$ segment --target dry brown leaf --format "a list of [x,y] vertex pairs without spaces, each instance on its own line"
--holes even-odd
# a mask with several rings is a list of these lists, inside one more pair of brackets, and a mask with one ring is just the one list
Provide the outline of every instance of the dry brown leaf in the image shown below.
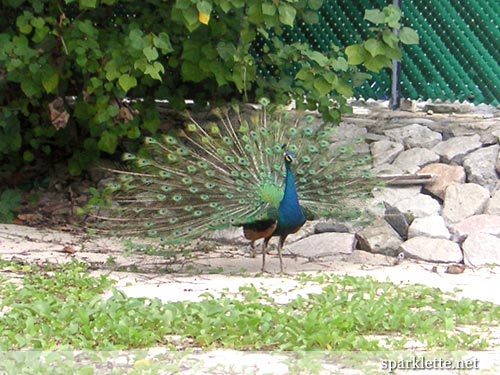
[[59,97],[54,100],[48,105],[50,115],[50,119],[54,127],[58,130],[65,128],[69,120],[69,113],[65,110],[63,98]]

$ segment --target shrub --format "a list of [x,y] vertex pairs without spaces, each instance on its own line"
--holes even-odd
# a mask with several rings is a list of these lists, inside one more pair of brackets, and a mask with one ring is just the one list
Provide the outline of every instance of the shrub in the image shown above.
[[[300,107],[319,110],[327,121],[338,121],[353,87],[370,77],[365,71],[377,71],[390,65],[390,60],[402,58],[399,43],[414,43],[418,40],[413,30],[405,28],[398,38],[388,28],[398,27],[401,14],[398,8],[390,5],[382,10],[368,10],[365,18],[375,24],[372,37],[362,43],[343,49],[335,45],[326,53],[315,51],[307,44],[287,43],[281,36],[300,19],[307,23],[315,22],[323,0],[201,0],[150,0],[146,2],[129,0],[67,0],[63,2],[43,0],[2,0],[3,16],[0,20],[0,103],[0,177],[19,167],[22,162],[29,163],[39,157],[67,158],[69,171],[76,176],[103,153],[114,154],[123,139],[135,140],[145,133],[153,134],[158,131],[161,120],[155,100],[167,100],[172,107],[179,110],[184,108],[186,98],[202,105],[231,100],[254,100],[264,94],[279,103],[287,103],[294,99]],[[257,39],[263,44],[264,54],[252,54]]]

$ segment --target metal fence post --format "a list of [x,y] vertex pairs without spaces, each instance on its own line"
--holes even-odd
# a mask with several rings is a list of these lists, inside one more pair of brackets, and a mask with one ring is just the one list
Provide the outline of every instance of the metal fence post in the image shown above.
[[[393,60],[392,64],[391,87],[391,91],[390,108],[393,110],[400,108],[401,92],[401,61]],[[401,9],[401,0],[393,0],[393,4],[397,6]],[[393,29],[393,33],[397,36],[399,36],[399,29]]]

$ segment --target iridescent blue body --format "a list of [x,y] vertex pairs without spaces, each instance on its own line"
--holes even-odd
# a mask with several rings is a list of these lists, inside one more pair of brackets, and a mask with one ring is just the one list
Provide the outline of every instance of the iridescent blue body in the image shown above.
[[284,194],[279,206],[276,219],[270,219],[251,223],[244,225],[244,233],[247,238],[252,240],[252,248],[253,242],[257,239],[264,238],[262,253],[263,254],[262,271],[265,271],[265,259],[268,243],[272,236],[279,236],[278,253],[280,261],[280,269],[283,273],[282,249],[285,240],[288,235],[296,232],[303,226],[306,221],[306,217],[300,205],[291,164],[294,158],[294,154],[286,153],[284,154],[286,172]]

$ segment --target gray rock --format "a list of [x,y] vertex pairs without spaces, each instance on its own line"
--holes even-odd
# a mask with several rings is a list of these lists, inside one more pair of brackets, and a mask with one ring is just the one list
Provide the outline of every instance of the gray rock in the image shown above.
[[365,141],[370,142],[368,143],[382,140],[387,140],[387,137],[383,135],[378,134],[369,132],[364,137]]
[[474,233],[484,233],[491,234],[496,236],[500,236],[500,216],[492,215],[480,214],[482,215],[475,215],[467,218],[458,223],[451,226],[450,230],[454,237],[458,241],[462,241],[466,237]]
[[469,266],[482,266],[492,264],[500,265],[500,238],[486,233],[474,233],[467,237],[462,246],[464,253],[464,263]]
[[340,233],[349,233],[349,229],[345,224],[339,223],[319,222],[314,227],[314,234],[327,233],[335,232]]
[[495,168],[496,172],[500,174],[500,152],[497,156],[496,162],[495,164]]
[[486,233],[474,233],[469,235],[462,245],[464,257],[464,264],[471,266],[478,266],[495,264],[496,265],[500,265],[500,238]]
[[464,158],[463,165],[467,174],[467,181],[470,182],[475,183],[487,188],[491,192],[493,191],[496,185],[498,178],[495,168],[497,159],[499,154],[499,146],[498,144],[487,147],[481,148],[469,154]]
[[480,136],[476,134],[471,136],[462,136],[451,138],[445,141],[441,142],[432,148],[432,152],[433,151],[439,155],[444,163],[448,163],[461,164],[465,155],[481,147]]
[[425,190],[442,200],[444,199],[446,188],[452,184],[457,183],[461,184],[465,182],[466,176],[465,169],[461,166],[452,166],[440,163],[436,163],[428,165],[421,169],[418,173],[423,174],[430,174],[434,176],[434,181],[425,185]]
[[440,238],[432,238],[420,236],[411,238],[400,245],[400,250],[404,252],[407,257],[419,259],[432,262],[437,262],[454,263],[461,262],[463,258],[463,255],[459,245],[452,241]]
[[287,251],[297,256],[310,259],[323,259],[340,254],[351,254],[355,246],[356,240],[354,234],[346,233],[324,233],[311,236],[302,239],[287,246]]
[[496,215],[500,215],[500,191],[496,190],[493,196],[489,199],[484,212],[485,214]]
[[442,141],[442,137],[440,133],[432,131],[428,127],[417,124],[412,124],[404,127],[392,129],[384,131],[384,134],[394,141],[401,143],[408,148],[416,148],[420,147],[425,148],[432,148],[440,142]]
[[384,218],[399,235],[402,239],[406,239],[408,234],[408,229],[412,220],[411,215],[405,214],[401,212],[398,208],[390,206],[391,205],[386,204],[386,210],[385,208]]
[[441,207],[438,201],[428,195],[420,193],[413,197],[400,200],[393,205],[398,208],[401,212],[405,213],[409,213],[413,215],[413,217],[423,217],[435,215],[439,214],[441,210]]
[[412,198],[419,194],[421,190],[421,186],[406,186],[404,187],[388,187],[377,189],[373,191],[373,195],[376,200],[387,203],[393,207],[397,202],[408,198]]
[[396,231],[383,219],[378,219],[371,226],[364,228],[356,234],[359,249],[391,256],[397,255],[399,246],[403,241]]
[[412,174],[418,171],[424,166],[428,164],[437,162],[441,159],[436,153],[425,148],[413,148],[400,153],[395,159],[392,164],[403,171],[403,173],[410,173]]
[[372,155],[373,161],[373,165],[376,166],[381,164],[390,163],[403,151],[403,145],[399,143],[386,140],[382,140],[372,143],[370,146],[370,150]]
[[352,123],[345,122],[343,121],[336,127],[334,131],[333,138],[335,142],[351,141],[351,142],[359,138],[364,139],[367,133],[367,129],[364,127],[356,125]]
[[352,254],[346,259],[350,262],[355,264],[372,265],[378,265],[383,266],[394,265],[396,258],[380,254],[373,253],[361,250],[353,250]]
[[391,175],[399,175],[403,173],[403,171],[399,168],[391,164],[385,163],[383,164],[378,165],[371,170],[374,175],[390,176]]
[[446,190],[442,214],[447,223],[457,223],[469,217],[483,212],[490,197],[490,194],[488,190],[479,185],[471,183],[464,184],[454,184],[449,186]]
[[474,111],[474,105],[470,103],[429,103],[424,107],[424,111],[431,111],[435,113],[468,113]]
[[449,231],[446,226],[444,219],[441,216],[435,215],[432,216],[417,218],[412,222],[408,229],[408,238],[419,237],[419,236],[435,238],[439,238],[450,239],[451,235]]

